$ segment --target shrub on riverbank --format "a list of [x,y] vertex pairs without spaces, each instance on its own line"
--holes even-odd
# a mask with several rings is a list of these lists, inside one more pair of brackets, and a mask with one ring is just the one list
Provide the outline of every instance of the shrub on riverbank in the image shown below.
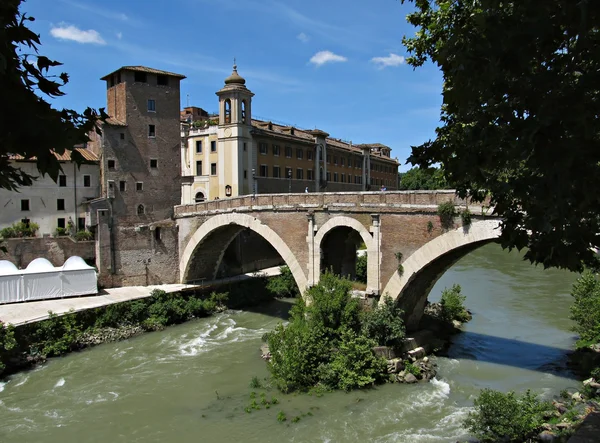
[[267,289],[273,293],[278,297],[298,297],[300,294],[298,287],[291,271],[288,266],[281,266],[280,269],[281,275],[270,278],[267,284]]
[[600,342],[600,282],[597,275],[588,270],[583,273],[573,285],[571,294],[574,299],[574,303],[571,307],[571,312],[570,317],[575,323],[573,330],[579,335],[579,339],[576,344],[577,348],[584,348]]
[[341,389],[348,390],[367,386],[384,381],[387,377],[387,360],[374,355],[372,348],[378,344],[394,342],[400,337],[404,337],[404,329],[397,330],[398,322],[390,330],[380,323],[390,315],[390,306],[386,303],[380,308],[376,308],[369,314],[362,314],[359,300],[350,296],[351,282],[328,272],[321,276],[319,284],[308,289],[305,297],[311,300],[309,305],[301,298],[292,309],[288,326],[280,324],[267,337],[270,354],[268,366],[276,386],[284,392],[309,389],[316,386],[324,386],[330,389]]
[[375,340],[379,346],[397,347],[401,345],[405,337],[405,327],[402,318],[404,313],[389,296],[385,296],[383,303],[376,306],[372,309],[364,311],[361,318],[362,328],[365,335]]
[[461,292],[461,285],[455,284],[449,289],[445,288],[442,293],[440,304],[441,306],[441,315],[442,319],[450,322],[454,320],[465,322],[470,320],[470,315],[464,304],[466,297]]
[[524,395],[517,395],[513,392],[505,393],[489,389],[484,389],[474,401],[475,411],[469,413],[464,425],[470,432],[483,443],[503,441],[508,442],[523,442],[536,435],[539,429],[544,422],[544,418],[554,411],[552,403],[540,400],[537,395],[528,390]]
[[14,337],[14,331],[12,326],[6,325],[0,321],[0,373],[1,375],[5,367],[4,361],[7,354],[9,352],[13,349],[16,344]]

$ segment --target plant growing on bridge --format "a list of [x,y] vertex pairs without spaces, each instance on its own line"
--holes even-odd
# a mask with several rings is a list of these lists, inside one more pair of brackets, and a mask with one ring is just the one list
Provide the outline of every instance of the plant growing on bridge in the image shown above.
[[446,288],[443,289],[440,303],[441,307],[441,316],[443,320],[450,321],[456,320],[464,323],[470,319],[470,315],[464,304],[466,297],[461,292],[461,286],[455,283],[450,289]]
[[460,212],[460,214],[463,227],[467,227],[471,225],[472,221],[472,215],[468,208],[467,208]]
[[570,317],[575,323],[573,330],[579,335],[579,339],[576,344],[578,348],[586,347],[596,343],[600,343],[600,282],[597,274],[587,270],[583,274],[573,285],[571,292],[574,301],[571,307]]
[[453,202],[450,201],[439,204],[437,212],[442,226],[445,229],[449,229],[453,227],[454,223],[454,218],[457,214],[455,206]]
[[430,233],[432,232],[434,227],[432,221],[428,221],[427,224],[427,232]]
[[398,274],[401,275],[403,274],[404,270],[402,263],[403,255],[401,252],[396,252],[395,255],[396,258],[398,263],[397,268]]
[[547,413],[555,412],[551,402],[540,400],[537,395],[528,390],[525,394],[518,396],[513,391],[506,394],[489,389],[484,389],[474,401],[475,410],[469,414],[463,424],[476,438],[485,443],[489,443],[502,441],[516,443],[527,441],[537,433],[544,420]]

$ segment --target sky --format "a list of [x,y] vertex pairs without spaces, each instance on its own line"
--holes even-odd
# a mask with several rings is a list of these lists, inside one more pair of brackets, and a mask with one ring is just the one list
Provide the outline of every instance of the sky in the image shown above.
[[414,35],[416,29],[406,22],[406,16],[414,6],[396,0],[346,1],[337,0],[28,0],[21,5],[21,11],[37,19],[29,25],[41,38],[40,53],[65,64],[52,73],[68,72],[71,81],[63,88],[66,95],[52,101],[54,108],[66,107],[81,111],[88,106],[98,108],[106,105],[106,85],[100,78],[124,65],[142,65],[182,74],[188,77],[181,82],[181,106],[197,106],[213,113],[218,109],[217,91],[231,72],[234,58],[247,86],[253,93],[253,117],[307,129],[319,128],[338,138],[356,143],[382,143],[392,148],[392,157],[397,157],[403,172],[411,167],[405,164],[413,145],[419,145],[434,137],[441,107],[442,75],[436,66],[429,64],[415,70],[404,61],[407,55],[401,37]]

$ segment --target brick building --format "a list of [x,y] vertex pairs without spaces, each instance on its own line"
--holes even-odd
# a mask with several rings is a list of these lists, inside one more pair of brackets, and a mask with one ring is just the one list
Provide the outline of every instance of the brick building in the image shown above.
[[397,178],[398,160],[390,158],[391,148],[378,143],[357,145],[333,137],[321,130],[306,130],[252,118],[252,98],[254,94],[247,88],[235,65],[232,74],[226,78],[224,87],[216,93],[219,98],[219,114],[213,117],[199,107],[188,107],[181,111],[183,144],[181,153],[182,185],[182,204],[210,199],[257,193],[303,192],[307,187],[310,192],[354,191],[375,190],[385,187],[389,190],[397,189]]
[[90,220],[96,231],[96,260],[101,276],[101,283],[108,286],[121,286],[164,282],[173,265],[173,278],[176,278],[176,264],[171,263],[166,252],[177,247],[177,231],[172,221],[173,207],[181,202],[180,133],[180,82],[186,76],[141,66],[125,66],[103,77],[107,88],[107,113],[110,117],[103,126],[101,136],[93,135],[88,147],[100,158],[100,171],[101,197],[90,203]]

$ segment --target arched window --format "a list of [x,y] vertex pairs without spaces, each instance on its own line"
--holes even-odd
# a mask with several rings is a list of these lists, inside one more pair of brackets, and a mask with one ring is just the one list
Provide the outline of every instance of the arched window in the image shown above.
[[241,122],[245,124],[246,122],[246,101],[244,100],[242,100],[241,105]]
[[205,196],[203,192],[197,192],[195,196],[195,203],[200,203],[205,201]]
[[137,215],[143,215],[145,213],[145,209],[143,204],[139,204],[137,208]]
[[227,124],[231,123],[231,103],[230,99],[226,99],[224,104],[225,108],[224,110],[225,112],[225,124]]

